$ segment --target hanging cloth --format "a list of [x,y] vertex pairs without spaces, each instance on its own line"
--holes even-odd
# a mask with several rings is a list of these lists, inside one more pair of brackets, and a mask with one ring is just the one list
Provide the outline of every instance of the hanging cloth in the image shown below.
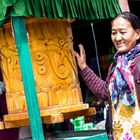
[[93,20],[106,19],[113,18],[117,14],[121,12],[120,6],[119,5],[118,0],[0,0],[0,7],[1,5],[0,12],[0,25],[2,26],[7,18],[14,16],[19,16],[34,17],[38,18],[42,17],[49,18],[71,19],[76,19]]

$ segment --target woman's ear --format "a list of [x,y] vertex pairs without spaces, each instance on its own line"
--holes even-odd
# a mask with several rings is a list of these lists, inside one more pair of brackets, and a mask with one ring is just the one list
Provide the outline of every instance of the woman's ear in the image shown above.
[[136,29],[136,39],[139,40],[140,38],[140,28]]

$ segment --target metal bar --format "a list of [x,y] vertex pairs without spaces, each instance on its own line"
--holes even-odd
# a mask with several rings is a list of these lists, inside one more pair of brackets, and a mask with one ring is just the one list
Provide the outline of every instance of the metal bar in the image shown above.
[[102,78],[101,73],[99,61],[98,53],[96,39],[94,30],[93,23],[91,23],[92,34],[93,36],[95,48],[96,56],[97,64],[99,75],[100,78]]

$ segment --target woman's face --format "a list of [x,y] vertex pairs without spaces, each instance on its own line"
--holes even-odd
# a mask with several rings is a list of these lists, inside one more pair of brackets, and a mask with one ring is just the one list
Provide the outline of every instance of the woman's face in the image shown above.
[[112,24],[112,29],[111,36],[112,42],[113,42],[115,47],[117,50],[118,51],[122,53],[127,52],[133,48],[136,44],[136,42],[139,38],[139,29],[134,30],[130,22],[127,20],[121,17],[119,17],[115,19]]

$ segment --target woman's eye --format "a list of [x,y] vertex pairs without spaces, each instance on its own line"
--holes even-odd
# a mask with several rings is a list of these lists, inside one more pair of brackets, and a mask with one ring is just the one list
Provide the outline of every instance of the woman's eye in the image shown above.
[[113,32],[111,33],[113,36],[117,34],[116,32]]
[[124,31],[122,31],[121,34],[123,34],[123,35],[127,33]]

